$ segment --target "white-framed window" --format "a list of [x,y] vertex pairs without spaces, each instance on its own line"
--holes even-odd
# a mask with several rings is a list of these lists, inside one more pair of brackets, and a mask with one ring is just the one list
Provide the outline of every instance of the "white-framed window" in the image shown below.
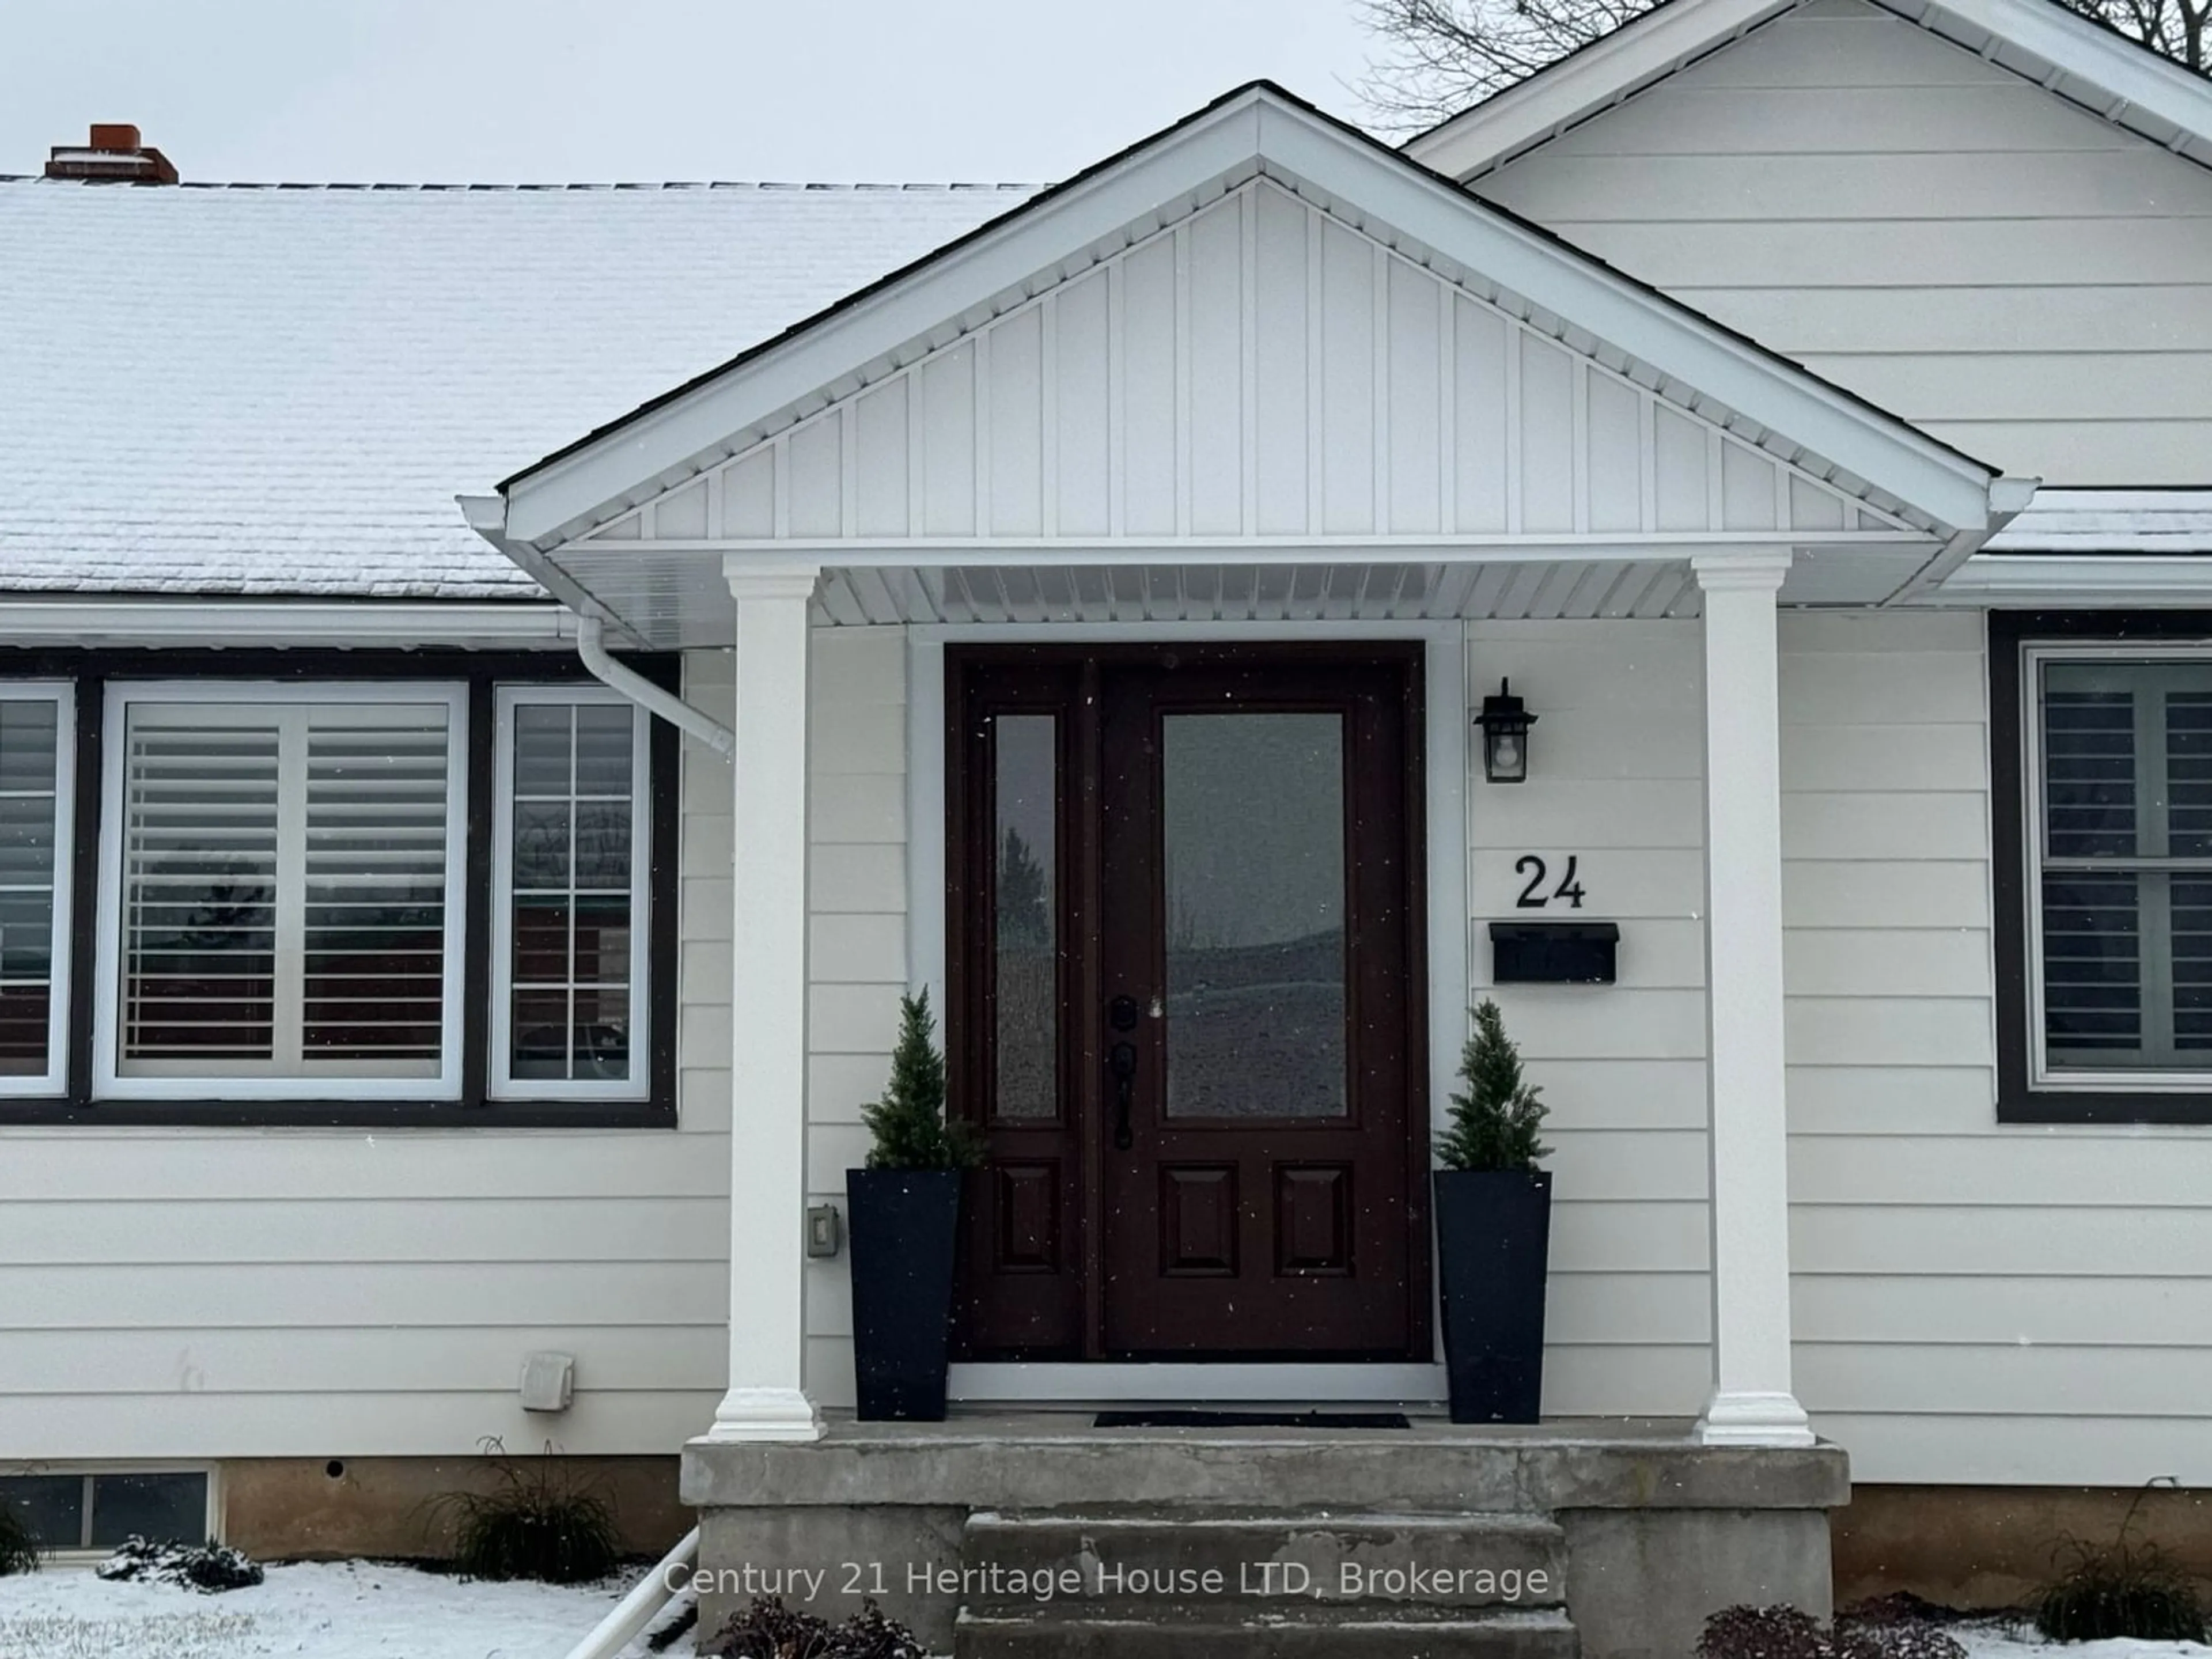
[[2022,726],[2028,784],[2027,871],[2030,1078],[2037,1089],[2202,1091],[2212,1088],[2212,650],[2171,647],[2031,647],[2024,654]]
[[596,686],[503,685],[495,691],[489,1069],[486,1091],[491,1099],[645,1099],[650,1092],[647,969],[650,919],[648,723],[645,711],[610,690]]
[[96,1099],[453,1099],[461,1089],[466,801],[465,687],[441,682],[189,682],[111,683],[105,712],[100,942],[92,1085]]
[[74,772],[74,690],[68,682],[0,682],[0,1097],[57,1094],[65,1087],[70,981],[70,813]]

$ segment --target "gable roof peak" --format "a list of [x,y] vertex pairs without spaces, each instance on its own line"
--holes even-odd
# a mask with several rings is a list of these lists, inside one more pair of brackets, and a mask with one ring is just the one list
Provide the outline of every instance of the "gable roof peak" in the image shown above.
[[[2100,118],[2203,166],[2212,167],[2212,81],[2055,0],[1865,0],[1867,3],[2038,85]],[[1659,0],[1649,11],[1439,125],[1404,142],[1405,155],[1464,182],[1492,170],[1815,0]]]

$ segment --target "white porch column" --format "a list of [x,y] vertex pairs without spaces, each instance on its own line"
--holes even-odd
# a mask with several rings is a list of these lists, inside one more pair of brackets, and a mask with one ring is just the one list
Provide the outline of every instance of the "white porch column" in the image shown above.
[[1811,1444],[1814,1436],[1792,1389],[1785,1109],[1777,614],[1777,592],[1791,560],[1787,549],[1696,557],[1691,561],[1703,595],[1705,683],[1710,1213],[1715,1390],[1695,1432],[1707,1444]]
[[808,814],[807,796],[809,605],[819,569],[811,564],[729,558],[724,568],[735,604],[732,917],[729,1388],[706,1437],[711,1441],[812,1441],[823,1433],[820,1416],[804,1390]]

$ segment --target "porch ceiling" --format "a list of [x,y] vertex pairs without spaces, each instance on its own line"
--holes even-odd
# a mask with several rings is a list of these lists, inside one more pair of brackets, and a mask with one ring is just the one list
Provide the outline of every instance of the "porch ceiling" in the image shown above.
[[[1360,562],[968,565],[933,568],[849,564],[825,568],[814,603],[821,625],[1199,623],[1230,625],[1342,622],[1692,617],[1700,615],[1699,594],[1685,557],[1600,559],[1557,558],[1480,562],[1437,559]],[[726,647],[735,617],[719,557],[647,564],[617,559],[580,574],[592,594],[616,611],[641,643],[657,649]],[[1792,605],[1870,605],[1908,580],[1926,557],[1918,549],[1802,550],[1782,596]]]

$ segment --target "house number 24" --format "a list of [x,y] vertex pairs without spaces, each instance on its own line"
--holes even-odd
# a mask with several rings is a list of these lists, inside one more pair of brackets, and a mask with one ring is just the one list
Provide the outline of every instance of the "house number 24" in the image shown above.
[[1584,891],[1577,878],[1578,856],[1568,854],[1565,871],[1557,885],[1547,890],[1550,871],[1545,859],[1531,853],[1517,859],[1514,866],[1516,875],[1528,878],[1516,900],[1517,908],[1542,908],[1557,900],[1565,900],[1572,909],[1583,907]]

